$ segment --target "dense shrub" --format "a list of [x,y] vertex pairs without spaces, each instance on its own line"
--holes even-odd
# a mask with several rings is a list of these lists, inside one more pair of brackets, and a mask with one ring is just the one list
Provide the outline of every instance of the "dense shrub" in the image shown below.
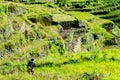
[[113,39],[105,40],[104,43],[106,46],[111,45],[117,45],[116,40],[115,42],[115,38],[111,38]]
[[65,46],[63,42],[59,40],[50,40],[49,45],[49,49],[50,53],[57,53],[64,54],[65,52]]

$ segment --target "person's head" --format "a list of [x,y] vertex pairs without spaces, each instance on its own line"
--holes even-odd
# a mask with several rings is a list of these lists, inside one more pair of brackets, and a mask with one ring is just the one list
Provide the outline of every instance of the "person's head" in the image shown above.
[[31,61],[34,61],[33,57],[32,59],[31,57]]

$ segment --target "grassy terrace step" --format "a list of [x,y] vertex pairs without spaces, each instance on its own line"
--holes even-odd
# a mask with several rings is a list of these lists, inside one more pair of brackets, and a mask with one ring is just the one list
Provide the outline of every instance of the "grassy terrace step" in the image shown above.
[[113,18],[109,19],[115,22],[120,22],[120,17],[116,17],[118,18]]
[[114,11],[112,11],[107,15],[111,15],[118,14],[119,16],[120,12],[120,9]]
[[85,1],[87,0],[67,0],[70,2],[80,2]]
[[119,6],[113,7],[110,8],[110,11],[114,11],[118,9],[120,9],[120,4]]
[[25,4],[45,4],[47,2],[22,2]]
[[73,2],[68,2],[73,5],[71,6],[74,6],[76,8],[82,8],[83,6],[84,3],[85,5],[85,1],[79,1],[81,2],[75,1]]
[[115,10],[120,9],[120,5],[116,6],[110,5],[106,5],[104,6],[100,6],[96,8],[96,7],[92,9],[93,11],[104,10]]
[[110,7],[114,5],[107,4],[109,5],[97,6],[92,9],[93,11],[96,10],[100,10],[101,9],[102,10],[106,8],[106,7]]
[[116,22],[118,23],[114,23],[120,28],[120,23]]
[[90,12],[94,15],[99,15],[108,14],[110,12],[107,10],[98,10],[100,11],[96,11]]
[[110,16],[114,16],[118,15],[119,17],[120,9],[117,10],[109,12],[109,14],[104,14],[106,15],[102,14],[104,15],[100,15],[100,17],[105,17]]
[[89,8],[88,8],[74,8],[70,9],[63,9],[66,11],[77,11],[88,12],[93,10]]
[[116,14],[115,15],[111,15],[105,16],[100,16],[100,18],[108,19],[112,18],[116,18],[120,16]]
[[23,2],[21,3],[28,4],[41,4],[50,3],[52,2]]
[[26,1],[21,1],[22,3],[27,4],[41,4],[50,3],[54,3],[56,1],[52,0],[37,0],[33,1],[28,1],[30,2]]
[[115,11],[119,9],[120,9],[120,4],[119,6],[113,7],[107,7],[102,9],[96,10],[95,11],[93,8],[92,13],[96,13],[103,12]]
[[[113,7],[114,6],[110,7],[108,7],[101,9],[103,8],[99,9],[93,9],[91,13],[95,15],[96,15],[109,14],[110,11],[115,11],[119,9],[120,9],[120,4],[119,6]],[[115,14],[115,13],[114,12],[114,14]]]

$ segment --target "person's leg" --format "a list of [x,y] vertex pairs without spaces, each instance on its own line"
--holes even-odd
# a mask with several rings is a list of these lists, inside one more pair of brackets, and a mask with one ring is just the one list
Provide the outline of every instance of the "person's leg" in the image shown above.
[[32,68],[31,73],[32,71],[32,76],[34,74],[34,70]]

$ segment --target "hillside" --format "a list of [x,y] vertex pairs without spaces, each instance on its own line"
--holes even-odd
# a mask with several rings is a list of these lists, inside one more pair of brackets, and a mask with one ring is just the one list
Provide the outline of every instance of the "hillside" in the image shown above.
[[[120,68],[119,64],[120,58],[119,54],[120,52],[119,47],[120,49],[120,17],[119,13],[120,9],[119,0],[114,1],[112,0],[55,0],[50,0],[46,1],[40,0],[15,0],[17,1],[11,0],[1,0],[0,3],[0,61],[0,80],[120,80],[119,73]],[[35,74],[33,75],[28,74],[26,70],[26,66],[27,62],[30,58],[34,58],[36,66],[35,69]]]

